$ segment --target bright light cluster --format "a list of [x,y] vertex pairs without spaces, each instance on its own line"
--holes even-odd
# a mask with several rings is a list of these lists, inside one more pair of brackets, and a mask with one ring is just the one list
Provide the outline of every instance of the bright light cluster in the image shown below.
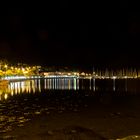
[[38,75],[39,73],[40,66],[28,66],[24,64],[21,64],[13,65],[0,61],[0,77],[3,77],[12,76],[10,77],[15,76],[24,76],[28,77],[26,76]]

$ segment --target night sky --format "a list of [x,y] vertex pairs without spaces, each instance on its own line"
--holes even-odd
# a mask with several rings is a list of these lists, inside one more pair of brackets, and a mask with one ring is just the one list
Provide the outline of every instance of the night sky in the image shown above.
[[105,66],[109,67],[120,66],[140,66],[139,59],[140,61],[140,57],[138,49],[140,45],[140,13],[136,12],[128,12],[128,5],[127,1],[121,1],[121,3],[103,3],[97,7],[96,5],[88,3],[80,3],[71,4],[63,1],[53,4],[45,6],[36,7],[28,8],[8,8],[4,10],[0,20],[0,58],[5,58],[11,61],[17,61],[21,62],[45,65],[68,66],[93,66],[93,65],[101,67]]

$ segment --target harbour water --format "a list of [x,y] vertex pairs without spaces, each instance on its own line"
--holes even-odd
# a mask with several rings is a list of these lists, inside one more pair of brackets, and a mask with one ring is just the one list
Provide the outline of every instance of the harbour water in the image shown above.
[[128,95],[129,93],[134,94],[138,94],[140,91],[140,79],[101,79],[87,79],[67,78],[38,78],[40,79],[23,80],[19,80],[11,82],[7,85],[0,86],[0,101],[5,100],[10,97],[15,96],[20,94],[24,94],[22,95],[29,93],[29,94],[34,93],[43,93],[53,91],[61,91],[65,90],[70,91],[84,91],[96,94],[96,93],[101,92],[112,92],[112,94],[124,94]]

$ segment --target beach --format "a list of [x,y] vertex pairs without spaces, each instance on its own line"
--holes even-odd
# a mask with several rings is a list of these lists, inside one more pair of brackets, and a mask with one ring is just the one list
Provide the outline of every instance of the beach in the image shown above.
[[134,98],[130,97],[127,101],[123,99],[121,102],[119,98],[119,104],[114,103],[110,100],[111,101],[104,99],[100,100],[100,103],[92,103],[92,99],[87,98],[82,107],[77,103],[72,105],[71,109],[67,109],[66,107],[62,106],[54,106],[42,111],[38,111],[34,117],[29,121],[18,127],[13,128],[11,131],[1,134],[1,139],[6,139],[29,140],[93,140],[114,139],[121,138],[132,135],[140,135],[140,112],[139,99]]

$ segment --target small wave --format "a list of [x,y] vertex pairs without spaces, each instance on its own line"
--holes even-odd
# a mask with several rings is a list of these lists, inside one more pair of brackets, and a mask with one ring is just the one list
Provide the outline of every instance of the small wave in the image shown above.
[[128,136],[123,138],[115,139],[118,140],[140,140],[140,136],[138,135],[130,135],[132,136]]

